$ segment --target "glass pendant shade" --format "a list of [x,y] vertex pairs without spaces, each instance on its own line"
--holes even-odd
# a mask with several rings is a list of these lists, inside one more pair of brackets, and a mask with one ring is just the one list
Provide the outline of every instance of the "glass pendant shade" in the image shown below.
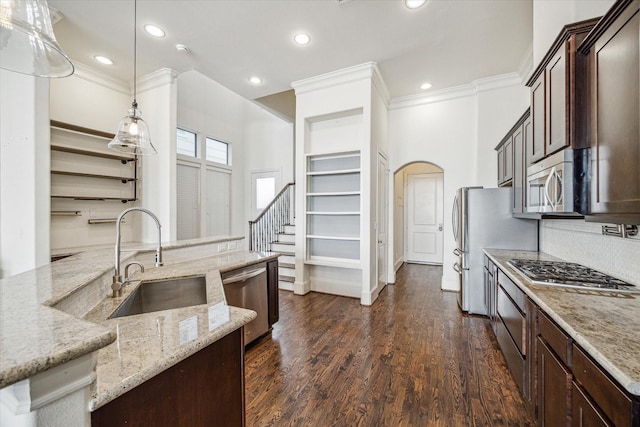
[[129,114],[121,119],[114,139],[108,144],[108,148],[117,151],[129,154],[138,155],[156,155],[157,151],[151,142],[149,130],[148,126],[141,117],[141,112],[137,108],[135,102],[129,110]]
[[58,44],[55,37],[46,0],[0,0],[0,68],[24,74],[42,77],[65,77],[74,73],[74,66]]

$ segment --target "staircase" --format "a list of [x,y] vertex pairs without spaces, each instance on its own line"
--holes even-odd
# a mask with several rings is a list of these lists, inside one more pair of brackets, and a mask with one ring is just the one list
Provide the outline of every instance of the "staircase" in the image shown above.
[[277,233],[275,241],[271,243],[271,251],[282,253],[279,259],[279,289],[281,289],[293,291],[293,287],[295,280],[295,225],[286,224],[282,232]]
[[294,191],[294,183],[288,183],[254,221],[249,221],[249,249],[253,251],[269,251],[282,253],[279,259],[279,289],[292,290],[295,280],[295,236]]

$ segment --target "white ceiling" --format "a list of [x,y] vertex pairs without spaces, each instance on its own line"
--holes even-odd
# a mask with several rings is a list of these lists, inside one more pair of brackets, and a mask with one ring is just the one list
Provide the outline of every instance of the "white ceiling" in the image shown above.
[[[377,62],[392,98],[419,93],[421,83],[429,80],[435,90],[465,84],[477,79],[516,71],[532,41],[532,0],[431,0],[419,9],[409,11],[401,0],[353,0],[340,3],[336,0],[138,0],[138,76],[166,67],[180,72],[195,69],[250,100],[288,90],[292,82],[370,61]],[[133,73],[133,0],[49,0],[49,5],[61,12],[65,18],[53,27],[59,43],[72,59],[96,68],[109,75],[130,83]],[[163,39],[153,39],[141,29],[147,22],[163,27],[167,34]],[[311,35],[311,43],[305,47],[296,46],[291,39],[299,31]],[[116,62],[113,66],[101,66],[92,59],[96,53],[108,56]],[[185,44],[192,50],[188,55],[174,49],[177,43]],[[253,86],[247,80],[254,75],[263,79],[263,85]]]

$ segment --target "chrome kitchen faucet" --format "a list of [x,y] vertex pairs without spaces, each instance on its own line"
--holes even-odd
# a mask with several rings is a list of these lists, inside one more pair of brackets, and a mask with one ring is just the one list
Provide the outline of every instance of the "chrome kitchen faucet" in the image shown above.
[[[123,282],[120,270],[120,261],[121,229],[121,222],[125,215],[133,211],[138,211],[146,213],[153,218],[157,226],[158,232],[158,244],[156,249],[155,266],[159,267],[163,265],[162,258],[161,235],[161,225],[156,215],[146,209],[137,207],[133,207],[123,211],[118,217],[116,223],[115,259],[115,270],[111,287],[113,291],[113,296],[114,298],[122,295],[122,288],[128,281],[128,274],[125,274],[125,279]],[[139,262],[133,262],[125,266],[125,273],[128,273],[128,268],[132,265],[137,265],[141,267],[141,271],[145,270]]]

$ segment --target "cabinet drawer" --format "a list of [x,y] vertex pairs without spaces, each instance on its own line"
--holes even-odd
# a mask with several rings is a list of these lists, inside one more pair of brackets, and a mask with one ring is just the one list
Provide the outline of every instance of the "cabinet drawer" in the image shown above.
[[504,290],[518,307],[521,312],[525,312],[525,295],[523,291],[514,283],[500,270],[498,270],[498,284],[502,286]]
[[525,330],[526,324],[525,317],[501,286],[498,286],[498,294],[497,311],[505,326],[517,347],[519,353],[522,355],[526,355]]
[[571,368],[571,339],[557,326],[547,316],[544,312],[540,311],[538,321],[538,328],[539,334],[565,365]]
[[517,385],[522,393],[524,392],[524,360],[503,322],[498,319],[496,323],[495,335],[506,361],[508,367]]
[[573,373],[576,381],[589,395],[595,403],[601,410],[616,426],[623,427],[632,425],[633,403],[615,383],[607,377],[601,369],[593,362],[574,343],[573,348]]

